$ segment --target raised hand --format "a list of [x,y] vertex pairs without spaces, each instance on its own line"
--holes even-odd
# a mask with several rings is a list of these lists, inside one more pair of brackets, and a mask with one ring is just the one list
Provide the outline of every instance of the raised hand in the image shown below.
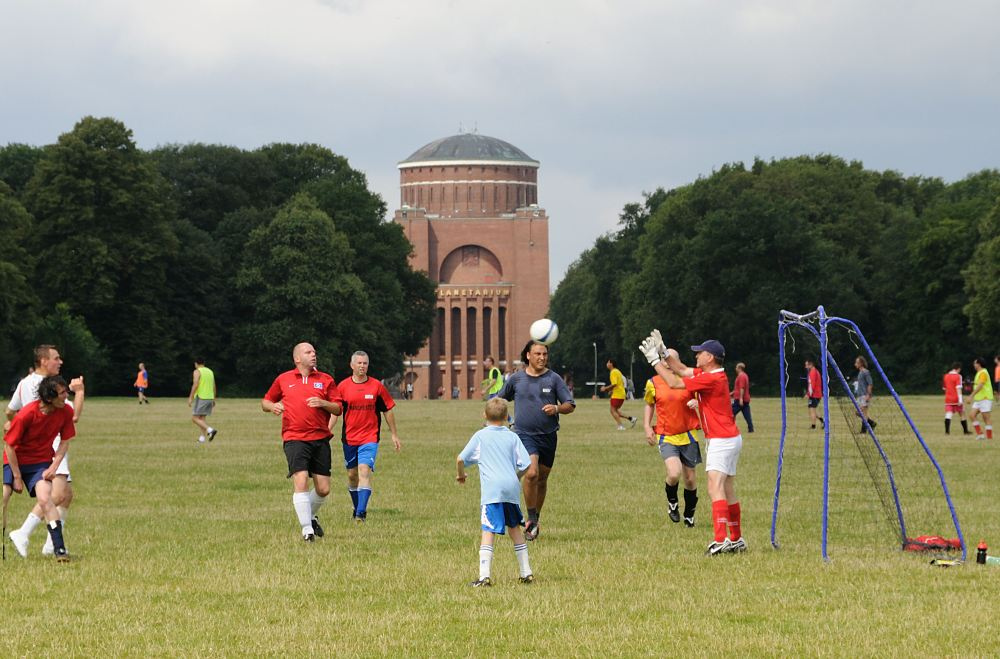
[[661,360],[658,347],[654,338],[651,336],[643,340],[639,347],[640,352],[644,355],[651,366],[658,364]]

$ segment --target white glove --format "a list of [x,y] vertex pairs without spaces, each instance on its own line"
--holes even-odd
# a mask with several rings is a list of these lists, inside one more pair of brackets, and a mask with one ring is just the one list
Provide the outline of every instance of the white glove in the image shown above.
[[640,350],[652,367],[659,363],[661,359],[658,348],[655,341],[652,337],[646,337],[639,347]]
[[658,329],[655,329],[651,332],[650,337],[655,343],[660,357],[665,360],[667,357],[667,350],[666,348],[660,332]]

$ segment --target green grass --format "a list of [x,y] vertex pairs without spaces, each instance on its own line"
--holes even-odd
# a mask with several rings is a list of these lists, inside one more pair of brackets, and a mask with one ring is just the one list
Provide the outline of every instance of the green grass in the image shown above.
[[[28,561],[11,554],[0,570],[0,603],[4,655],[359,655],[747,655],[997,655],[995,609],[1000,593],[1000,569],[974,565],[945,569],[928,567],[929,558],[893,551],[880,531],[845,534],[825,564],[819,555],[819,518],[813,512],[820,465],[813,459],[798,460],[783,497],[791,541],[778,552],[768,542],[779,429],[777,400],[753,400],[757,433],[746,436],[738,483],[750,552],[707,559],[702,554],[711,537],[703,471],[699,470],[701,501],[696,529],[685,529],[666,520],[661,460],[637,430],[615,433],[605,401],[581,401],[579,411],[563,419],[558,456],[542,520],[542,538],[528,547],[538,582],[519,586],[509,537],[498,540],[491,591],[467,587],[477,574],[478,482],[476,471],[464,487],[454,482],[454,456],[480,424],[480,403],[441,401],[400,402],[397,417],[404,445],[400,455],[383,446],[367,526],[351,525],[349,500],[337,471],[333,496],[320,514],[328,536],[312,546],[300,541],[275,418],[262,414],[255,400],[222,400],[212,419],[221,432],[212,445],[197,445],[185,401],[156,399],[147,407],[125,399],[91,399],[71,452],[77,497],[65,533],[74,561],[62,566],[41,557],[42,532],[35,532]],[[942,436],[939,398],[907,399],[945,471],[969,544],[983,536],[1000,551],[996,444]],[[869,497],[858,482],[841,487],[839,500],[864,509]],[[20,524],[30,504],[22,495],[11,500],[11,524]],[[804,406],[794,406],[793,421],[805,418]],[[634,400],[625,409],[638,414]]]

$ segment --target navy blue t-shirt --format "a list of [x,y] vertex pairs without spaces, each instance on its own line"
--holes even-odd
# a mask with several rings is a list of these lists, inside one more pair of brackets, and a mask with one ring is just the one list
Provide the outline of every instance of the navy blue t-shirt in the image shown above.
[[515,403],[515,418],[513,430],[519,434],[530,435],[541,435],[554,433],[559,430],[559,414],[549,416],[542,411],[543,406],[549,404],[559,405],[564,402],[575,404],[572,394],[561,377],[550,369],[539,376],[531,376],[523,369],[511,375],[496,396]]

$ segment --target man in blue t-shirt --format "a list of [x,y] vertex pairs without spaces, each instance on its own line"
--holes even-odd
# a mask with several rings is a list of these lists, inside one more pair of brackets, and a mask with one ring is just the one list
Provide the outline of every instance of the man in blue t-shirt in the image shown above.
[[547,481],[555,459],[559,423],[559,414],[572,414],[576,406],[572,394],[561,377],[547,368],[548,347],[536,341],[529,341],[521,353],[521,360],[525,365],[524,370],[516,372],[507,379],[496,397],[515,402],[515,421],[513,427],[531,458],[531,465],[524,477],[523,488],[528,517],[524,534],[528,540],[535,540],[539,533],[539,520],[547,489]]
[[487,401],[484,414],[488,425],[475,433],[457,458],[457,482],[464,484],[466,479],[465,466],[479,464],[481,486],[481,535],[479,579],[470,585],[477,587],[492,586],[491,571],[495,534],[503,535],[509,527],[519,568],[521,583],[532,583],[534,579],[528,560],[527,547],[522,529],[523,519],[519,505],[520,495],[519,475],[530,466],[531,460],[520,439],[504,425],[507,415],[507,402],[499,397]]

